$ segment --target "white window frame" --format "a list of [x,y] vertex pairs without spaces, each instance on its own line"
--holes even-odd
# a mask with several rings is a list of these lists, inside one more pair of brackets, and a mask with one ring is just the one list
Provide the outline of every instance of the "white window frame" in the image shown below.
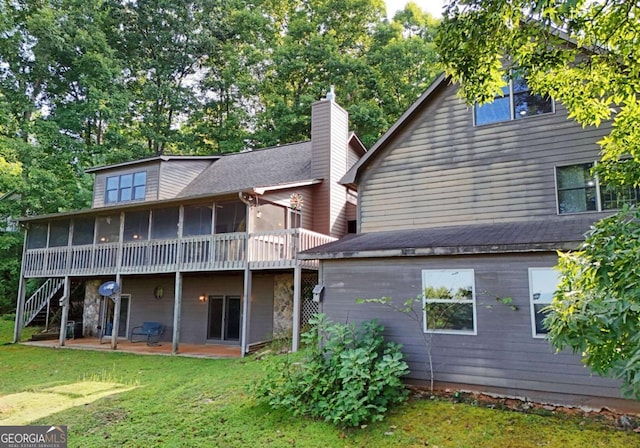
[[[422,271],[422,289],[423,329],[424,333],[444,334],[469,335],[477,335],[477,318],[475,278],[474,269],[426,269]],[[447,299],[427,298],[425,293],[427,286],[433,286],[433,281],[429,278],[431,274],[444,276],[445,275],[453,276],[462,273],[469,275],[472,289],[472,299],[456,299],[455,303],[465,303],[472,304],[473,324],[473,330],[428,329],[427,309],[426,305],[430,303],[452,303],[453,299]],[[451,280],[443,282],[439,285],[446,287],[450,290],[464,286],[470,286],[466,280],[463,284],[458,284]]]
[[[532,337],[539,339],[547,339],[547,333],[539,333],[536,324],[536,313],[534,305],[539,304],[547,305],[551,303],[559,282],[559,273],[553,267],[533,267],[528,269],[529,286],[530,315],[531,319]],[[544,289],[550,288],[548,284],[544,285],[537,283],[548,279],[543,279],[543,275],[547,276],[553,274],[556,278],[555,287],[553,291],[544,291]],[[536,298],[535,296],[542,293],[551,294],[543,298]]]

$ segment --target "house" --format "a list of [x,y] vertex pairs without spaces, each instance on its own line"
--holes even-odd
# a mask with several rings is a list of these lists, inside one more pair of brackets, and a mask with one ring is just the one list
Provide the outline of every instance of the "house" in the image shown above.
[[[433,377],[442,387],[477,390],[544,401],[598,406],[600,402],[625,404],[616,381],[592,375],[575,354],[555,352],[545,338],[542,308],[551,301],[559,277],[554,270],[558,251],[578,248],[592,223],[626,202],[637,200],[637,190],[620,191],[603,186],[589,172],[599,155],[598,142],[611,128],[583,128],[570,118],[562,104],[529,93],[524,79],[515,79],[504,90],[505,96],[488,105],[469,107],[457,96],[458,87],[440,76],[391,128],[346,174],[342,184],[358,189],[357,234],[299,254],[300,260],[320,260],[320,284],[323,289],[322,311],[337,322],[377,319],[386,327],[387,337],[402,344],[411,372],[408,379],[423,382]],[[415,307],[420,323],[377,303],[356,304],[356,298],[377,298],[385,296],[400,304],[409,298],[423,298]],[[429,344],[433,371],[429,367]]]
[[[295,260],[295,253],[345,236],[356,212],[355,192],[338,182],[366,150],[356,136],[348,131],[348,113],[329,97],[312,105],[311,140],[264,149],[219,156],[161,156],[90,169],[95,176],[92,205],[90,209],[20,219],[26,231],[14,340],[20,341],[22,328],[39,313],[47,312],[59,301],[62,305],[61,330],[72,320],[85,337],[107,336],[114,348],[145,322],[161,323],[164,341],[171,341],[174,354],[181,344],[236,344],[242,354],[275,336],[293,336],[295,349],[300,323],[318,309],[309,292],[317,282],[317,262]],[[25,281],[35,278],[44,281],[42,286],[30,299],[25,297]],[[60,345],[64,345],[67,331],[60,331]],[[107,282],[107,294],[101,296],[99,288]]]

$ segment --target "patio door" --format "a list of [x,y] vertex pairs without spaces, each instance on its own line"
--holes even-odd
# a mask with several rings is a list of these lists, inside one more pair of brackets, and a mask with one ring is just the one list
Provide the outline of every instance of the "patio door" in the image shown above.
[[208,319],[208,331],[207,338],[212,340],[229,341],[240,341],[241,311],[241,298],[238,296],[208,296],[208,303],[209,314]]
[[[128,332],[129,317],[130,299],[130,295],[121,295],[120,301],[121,299],[120,315],[118,333],[118,338],[127,338]],[[108,337],[112,336],[113,321],[115,306],[114,301],[110,298],[104,298],[104,306],[102,315],[104,316],[101,324],[104,331],[104,336]]]

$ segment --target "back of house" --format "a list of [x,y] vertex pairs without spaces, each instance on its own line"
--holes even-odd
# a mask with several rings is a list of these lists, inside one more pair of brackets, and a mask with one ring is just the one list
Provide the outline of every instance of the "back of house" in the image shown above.
[[[529,93],[525,79],[514,79],[503,89],[504,95],[488,105],[469,107],[457,96],[458,87],[442,75],[343,178],[343,184],[358,186],[358,234],[308,251],[300,257],[321,259],[322,310],[334,320],[344,322],[378,319],[386,328],[387,337],[402,344],[411,372],[408,379],[425,383],[433,377],[441,387],[475,390],[548,402],[598,407],[604,405],[631,408],[636,403],[621,398],[618,382],[592,375],[574,353],[556,353],[547,341],[543,308],[550,302],[557,285],[557,251],[577,249],[592,224],[627,202],[637,201],[637,190],[622,191],[606,187],[590,172],[599,155],[598,141],[611,130],[607,123],[599,128],[583,128],[571,119],[561,103]],[[377,303],[356,304],[356,298],[390,297],[397,306],[409,298],[416,298],[416,319]]]

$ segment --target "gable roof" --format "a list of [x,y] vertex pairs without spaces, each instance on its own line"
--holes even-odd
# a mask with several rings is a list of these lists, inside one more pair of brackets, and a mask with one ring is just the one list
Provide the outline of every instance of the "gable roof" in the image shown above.
[[222,157],[218,155],[202,156],[193,156],[171,155],[162,155],[124,162],[108,165],[93,167],[85,170],[86,173],[90,173],[117,168],[141,164],[158,161],[183,160],[209,160],[214,161]]
[[593,226],[594,217],[590,214],[556,217],[544,220],[537,220],[429,228],[407,230],[364,233],[352,236],[299,253],[299,259],[331,259],[377,257],[452,255],[520,252],[533,252],[577,249],[584,240],[584,234]]
[[316,182],[311,173],[312,146],[310,141],[257,150],[230,154],[222,156],[190,183],[178,196],[180,198],[243,191],[264,187],[270,187],[298,182]]
[[357,183],[357,179],[361,171],[375,156],[404,126],[422,107],[436,90],[449,82],[450,77],[443,73],[430,85],[427,89],[405,112],[387,131],[359,160],[344,176],[340,182],[346,185],[353,185]]

